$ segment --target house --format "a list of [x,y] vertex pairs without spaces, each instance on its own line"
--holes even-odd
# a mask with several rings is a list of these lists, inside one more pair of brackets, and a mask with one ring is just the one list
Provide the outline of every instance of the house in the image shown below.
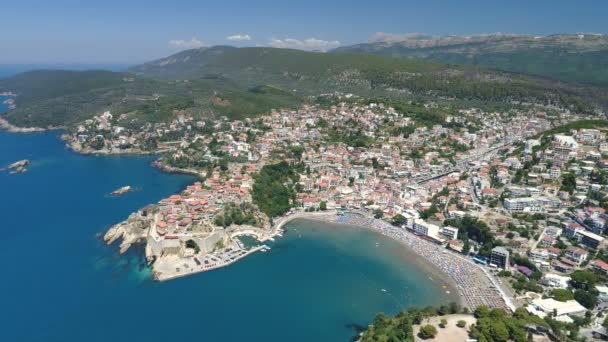
[[608,263],[607,263],[602,260],[596,259],[598,260],[593,260],[590,264],[591,268],[595,271],[597,272],[605,275],[608,274]]
[[605,239],[602,237],[594,233],[587,231],[582,231],[579,233],[581,236],[580,242],[587,247],[594,249],[598,249],[602,246]]
[[567,223],[569,224],[565,224],[564,231],[563,230],[564,235],[570,238],[577,240],[579,239],[579,233],[584,231],[585,230],[583,226],[579,224],[575,223]]
[[537,260],[545,260],[543,261],[549,260],[549,254],[547,250],[545,249],[532,249],[528,251],[528,256],[530,259]]
[[442,227],[440,231],[440,234],[445,237],[449,240],[456,240],[458,236],[458,228],[450,226],[445,226],[447,227]]
[[566,289],[569,285],[570,277],[566,276],[562,276],[557,274],[550,273],[546,273],[543,277],[540,282],[548,287]]
[[545,229],[545,235],[552,237],[556,239],[561,235],[562,231],[563,230],[559,228],[554,226],[550,226]]
[[562,273],[569,273],[573,271],[577,266],[578,265],[574,262],[568,259],[564,258],[560,258],[558,259],[554,259],[551,261],[551,265],[555,271]]
[[550,258],[557,258],[561,252],[561,251],[559,248],[555,247],[551,247],[547,248],[547,250],[548,253]]
[[496,192],[494,189],[490,188],[484,188],[481,193],[483,198],[492,198],[496,197]]
[[452,240],[448,242],[448,248],[449,248],[455,251],[462,253],[462,252],[464,248],[464,244],[462,241],[458,240]]
[[570,246],[566,249],[565,256],[565,257],[577,263],[577,266],[579,266],[587,259],[588,253],[587,251],[581,248],[572,246]]
[[534,271],[525,266],[519,265],[517,268],[519,272],[525,275],[526,277],[530,278]]
[[542,247],[549,247],[555,245],[556,241],[556,239],[550,236],[543,236],[543,237],[540,242],[539,240],[539,245]]

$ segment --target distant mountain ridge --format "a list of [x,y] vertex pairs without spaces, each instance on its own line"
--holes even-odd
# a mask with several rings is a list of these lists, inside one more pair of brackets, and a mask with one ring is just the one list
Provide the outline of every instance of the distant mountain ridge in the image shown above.
[[[239,49],[235,47],[218,45],[220,46],[205,47],[197,49],[191,49],[182,51],[170,56],[131,67],[127,71],[140,75],[159,77],[175,77],[179,75],[187,77],[204,71],[204,67],[220,58],[226,53]],[[176,73],[176,67],[182,68]]]
[[129,113],[130,125],[171,120],[177,112],[186,112],[199,117],[219,114],[234,119],[241,119],[265,113],[274,108],[297,108],[303,103],[316,101],[319,95],[336,92],[351,93],[367,98],[443,102],[459,106],[509,106],[513,103],[527,102],[565,107],[577,112],[591,113],[608,110],[608,96],[603,88],[555,81],[550,79],[482,68],[360,53],[324,53],[262,47],[237,48],[229,46],[216,46],[183,51],[170,56],[129,68],[126,72],[88,71],[84,72],[62,71],[37,71],[20,74],[0,81],[0,91],[13,91],[19,94],[16,100],[17,107],[3,116],[16,126],[37,127],[72,125],[103,111],[110,110],[115,113]]
[[439,62],[478,66],[488,68],[549,77],[565,81],[571,81],[608,87],[608,35],[591,33],[579,34],[559,34],[544,36],[505,34],[493,34],[470,36],[447,36],[439,37],[420,34],[399,35],[379,33],[371,37],[372,42],[336,48],[334,52],[367,53],[396,57],[402,57]]

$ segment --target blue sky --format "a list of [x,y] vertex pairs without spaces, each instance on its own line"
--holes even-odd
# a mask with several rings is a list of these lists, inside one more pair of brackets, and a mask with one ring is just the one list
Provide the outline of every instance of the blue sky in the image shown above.
[[326,1],[232,0],[211,1],[177,0],[168,1],[118,0],[93,1],[85,0],[18,0],[4,6],[0,23],[0,64],[33,63],[133,64],[165,56],[186,48],[208,45],[227,44],[239,46],[281,46],[308,49],[328,49],[336,46],[364,42],[376,32],[400,33],[420,32],[438,35],[487,33],[494,32],[540,34],[586,32],[608,33],[608,1],[600,0],[443,0],[380,0],[370,1],[348,0]]

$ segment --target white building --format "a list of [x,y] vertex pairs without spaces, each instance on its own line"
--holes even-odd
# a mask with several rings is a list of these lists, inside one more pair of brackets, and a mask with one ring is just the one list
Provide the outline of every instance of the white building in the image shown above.
[[574,149],[575,149],[579,147],[579,145],[575,138],[571,136],[563,135],[555,135],[554,137],[554,141],[556,141],[563,145],[565,145]]
[[519,211],[533,212],[540,211],[540,207],[539,207],[536,199],[528,197],[522,198],[506,198],[503,203],[505,209],[512,211],[521,212]]
[[544,261],[549,260],[550,257],[548,252],[546,249],[542,249],[534,248],[536,249],[531,249],[528,253],[529,258],[535,260],[542,260]]
[[541,283],[545,285],[553,288],[557,288],[564,289],[568,288],[569,284],[570,277],[551,273],[546,273],[541,280]]
[[415,221],[414,219],[413,230],[414,232],[423,235],[435,238],[438,238],[439,236],[440,227],[436,225],[426,222],[425,221],[420,219],[416,219]]
[[531,314],[537,315],[542,318],[549,314],[557,313],[555,319],[565,322],[573,322],[568,316],[573,315],[582,315],[588,310],[575,300],[571,300],[564,302],[557,301],[552,298],[547,298],[545,299],[537,299],[532,301],[525,309]]
[[458,235],[458,228],[450,226],[445,226],[447,227],[442,227],[440,231],[440,234],[445,237],[449,240],[456,240]]

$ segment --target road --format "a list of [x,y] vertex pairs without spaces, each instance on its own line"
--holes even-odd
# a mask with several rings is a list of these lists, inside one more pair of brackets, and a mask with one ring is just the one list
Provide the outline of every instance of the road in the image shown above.
[[[442,177],[454,172],[467,172],[481,168],[481,162],[488,160],[494,157],[499,149],[503,148],[519,140],[516,138],[508,138],[503,142],[493,146],[485,150],[473,152],[470,156],[460,159],[453,168],[441,172],[436,174],[418,176],[412,179],[419,184],[422,184],[431,180]],[[478,165],[470,165],[470,161],[479,161]]]

